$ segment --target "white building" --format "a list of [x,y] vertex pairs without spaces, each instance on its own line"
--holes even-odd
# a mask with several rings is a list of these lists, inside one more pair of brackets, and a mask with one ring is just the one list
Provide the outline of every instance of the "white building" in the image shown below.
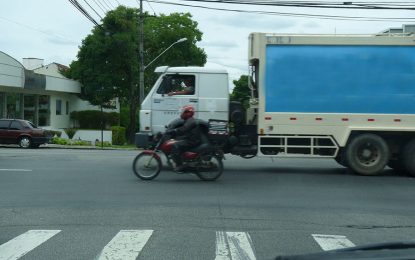
[[[0,118],[18,118],[28,120],[43,128],[52,129],[59,129],[73,127],[70,118],[71,111],[94,110],[99,110],[100,108],[92,105],[88,102],[80,99],[77,94],[81,94],[81,86],[79,82],[64,77],[60,72],[65,66],[55,63],[43,66],[43,59],[31,58],[23,59],[23,64],[7,54],[0,51]],[[112,110],[107,109],[104,111],[119,112],[119,105],[116,101],[116,109]]]

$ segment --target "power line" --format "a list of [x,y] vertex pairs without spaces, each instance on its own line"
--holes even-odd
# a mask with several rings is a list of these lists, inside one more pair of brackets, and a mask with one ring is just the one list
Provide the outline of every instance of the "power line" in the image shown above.
[[115,7],[111,5],[113,4],[108,0],[102,0],[108,7],[110,10],[114,8]]
[[96,13],[98,17],[102,20],[102,17],[89,3],[85,0],[84,1],[90,8],[91,9]]
[[325,2],[303,1],[259,1],[237,0],[180,0],[187,2],[195,2],[229,4],[255,5],[260,6],[267,6],[290,7],[322,8],[351,9],[373,9],[377,10],[381,9],[390,10],[415,10],[415,5],[403,5],[387,3],[387,4],[372,2]]
[[0,18],[0,19],[6,21],[20,26],[30,30],[38,32],[44,34],[48,36],[52,36],[56,38],[59,38],[66,41],[67,42],[73,44],[78,44],[78,42],[73,41],[73,40],[61,35],[47,31],[42,30],[31,26],[32,25],[22,24],[24,23],[14,21],[7,18],[1,17]]
[[107,11],[103,5],[101,7],[101,3],[99,2],[96,1],[98,0],[93,0],[96,5],[101,9],[104,14],[107,12]]
[[155,16],[156,14],[156,13],[152,6],[148,0],[146,0],[146,2],[152,10],[154,14]]
[[100,26],[98,22],[76,1],[78,0],[69,0],[70,3],[79,11],[89,20],[97,26]]
[[102,7],[103,5],[107,11],[111,10],[111,7],[105,2],[107,1],[101,0],[97,0],[100,4],[101,2]]
[[159,0],[146,0],[153,3],[173,5],[189,7],[205,9],[210,10],[225,11],[243,13],[257,14],[268,15],[285,16],[292,17],[299,17],[319,19],[336,20],[347,20],[370,21],[389,21],[410,22],[414,22],[415,18],[389,17],[371,17],[351,16],[329,15],[322,15],[303,13],[292,13],[280,12],[252,10],[235,9],[227,8],[221,8],[211,7],[200,5],[193,5],[181,3],[176,3]]

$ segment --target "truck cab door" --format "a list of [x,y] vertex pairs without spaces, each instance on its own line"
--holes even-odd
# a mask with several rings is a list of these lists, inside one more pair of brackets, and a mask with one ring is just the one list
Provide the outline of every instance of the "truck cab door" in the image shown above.
[[151,118],[153,133],[164,131],[167,124],[174,119],[178,118],[180,115],[180,109],[185,105],[192,105],[197,112],[198,108],[198,97],[197,76],[194,74],[166,74],[158,88],[153,94],[152,99],[152,111]]

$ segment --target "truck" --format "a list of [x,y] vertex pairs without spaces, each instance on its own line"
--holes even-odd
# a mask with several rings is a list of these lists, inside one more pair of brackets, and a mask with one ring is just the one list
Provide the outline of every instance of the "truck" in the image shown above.
[[[228,123],[229,130],[222,144],[224,152],[238,155],[244,158],[271,157],[332,158],[342,165],[361,175],[379,175],[386,166],[415,176],[415,38],[414,34],[390,35],[305,35],[250,33],[248,55],[250,70],[249,84],[252,96],[247,110],[239,102],[231,102],[229,98],[229,78],[226,71],[201,67],[160,67],[155,70],[161,75],[142,103],[140,113],[140,132],[136,134],[136,145],[145,147],[156,132],[163,131],[166,124],[171,120],[178,117],[180,107],[191,103],[195,108],[197,117],[204,120],[220,120]],[[176,91],[184,80],[194,86],[193,92],[187,93]]]

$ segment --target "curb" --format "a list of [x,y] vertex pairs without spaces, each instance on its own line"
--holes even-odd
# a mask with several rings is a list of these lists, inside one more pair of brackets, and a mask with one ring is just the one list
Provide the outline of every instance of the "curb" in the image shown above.
[[129,151],[140,150],[137,148],[123,148],[109,147],[105,147],[101,148],[100,146],[85,146],[67,145],[61,145],[51,144],[47,144],[43,146],[41,146],[38,148],[45,149],[69,149],[88,150],[131,150]]

